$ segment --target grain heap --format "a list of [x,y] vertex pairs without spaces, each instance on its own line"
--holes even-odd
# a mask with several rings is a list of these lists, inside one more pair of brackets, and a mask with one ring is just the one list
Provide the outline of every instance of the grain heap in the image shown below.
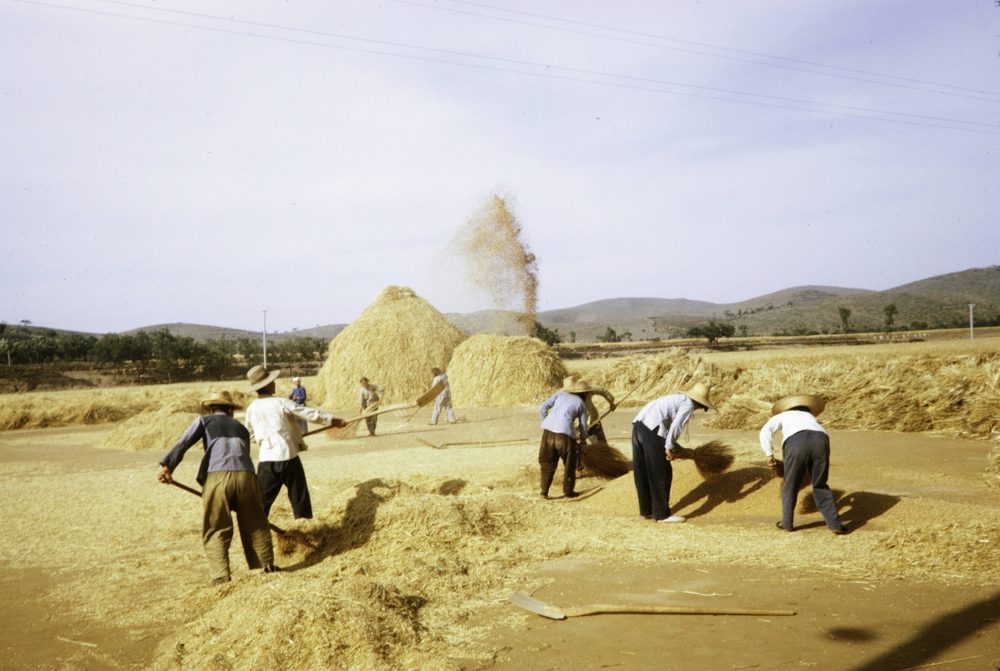
[[316,378],[316,387],[313,400],[329,408],[356,410],[359,377],[366,376],[386,389],[386,401],[401,402],[412,400],[429,388],[432,377],[430,368],[443,366],[450,360],[453,350],[466,336],[430,304],[407,287],[389,286],[348,326],[330,342],[327,358]]
[[505,407],[542,401],[560,387],[566,374],[566,368],[556,352],[540,340],[524,336],[507,337],[489,334],[478,334],[468,339],[455,349],[448,371],[453,396],[457,405],[480,407]]

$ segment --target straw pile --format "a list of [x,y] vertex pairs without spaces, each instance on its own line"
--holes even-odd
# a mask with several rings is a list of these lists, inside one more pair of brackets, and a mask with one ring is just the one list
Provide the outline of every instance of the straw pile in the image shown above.
[[416,398],[429,387],[432,379],[431,367],[442,367],[449,361],[456,346],[464,339],[465,335],[430,304],[406,287],[390,286],[346,328],[330,342],[327,358],[316,378],[316,389],[312,400],[327,407],[352,410],[357,407],[358,379],[364,375],[387,390],[383,401],[399,402]]
[[116,449],[128,451],[139,451],[156,450],[166,453],[184,433],[198,415],[198,413],[170,407],[146,410],[118,424],[113,429],[102,436],[96,446],[103,449]]
[[555,351],[540,340],[525,336],[510,337],[488,334],[478,334],[461,343],[455,350],[448,368],[450,386],[456,405],[483,407],[506,407],[522,404],[541,402],[559,388],[567,374],[565,366]]
[[595,386],[606,388],[619,399],[630,393],[624,404],[630,406],[638,406],[661,396],[686,390],[697,382],[704,382],[713,386],[712,398],[713,403],[717,402],[716,387],[736,379],[738,373],[723,371],[696,354],[689,353],[679,348],[672,348],[655,356],[637,355],[623,358],[608,368],[596,374],[591,381]]
[[279,563],[288,570],[274,576],[254,575],[213,591],[203,588],[190,594],[185,608],[192,616],[189,624],[161,643],[151,668],[246,669],[272,668],[317,669],[459,669],[454,657],[489,657],[485,631],[469,621],[508,588],[509,572],[535,559],[533,551],[516,540],[532,523],[534,502],[508,494],[443,495],[441,479],[431,479],[424,485],[393,480],[373,479],[359,483],[345,505],[320,512],[315,520],[298,522],[294,529],[314,547],[298,543],[291,554],[279,544]]
[[722,384],[712,392],[720,411],[709,416],[708,424],[715,427],[749,430],[758,430],[770,414],[763,409],[783,396],[796,393],[817,393],[830,401],[821,419],[828,428],[881,430],[911,432],[934,431],[961,437],[992,438],[1000,428],[996,408],[1000,406],[1000,353],[986,351],[970,355],[904,354],[889,350],[883,352],[825,357],[818,355],[807,358],[762,360],[759,364],[743,364],[736,375],[719,375]]

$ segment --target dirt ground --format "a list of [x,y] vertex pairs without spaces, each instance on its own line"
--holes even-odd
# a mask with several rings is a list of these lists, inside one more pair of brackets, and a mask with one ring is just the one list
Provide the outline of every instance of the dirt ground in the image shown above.
[[[794,534],[778,532],[778,482],[765,474],[755,434],[705,429],[700,417],[691,424],[687,446],[721,438],[737,450],[737,463],[720,481],[705,484],[690,465],[677,464],[671,504],[690,520],[684,525],[653,524],[637,517],[630,475],[610,482],[586,477],[577,483],[580,499],[541,500],[536,494],[537,412],[535,408],[459,410],[460,424],[429,426],[422,414],[407,423],[390,415],[381,418],[378,437],[334,442],[317,436],[303,459],[319,515],[347,490],[377,477],[454,483],[455,490],[487,492],[513,481],[529,507],[551,522],[535,555],[483,597],[468,626],[487,632],[473,647],[493,653],[451,660],[454,669],[824,669],[865,671],[931,668],[952,671],[1000,669],[1000,489],[986,485],[984,474],[990,443],[911,434],[832,431],[831,484],[852,534],[837,537],[825,530],[817,512],[798,512]],[[228,594],[209,587],[199,539],[199,504],[193,496],[154,481],[159,453],[94,449],[106,427],[0,432],[0,499],[3,503],[0,590],[0,669],[141,669],[154,666],[200,624],[201,613],[191,607]],[[662,604],[716,608],[791,609],[791,616],[599,614],[552,621],[515,607],[505,597],[520,589],[551,605],[567,608],[592,604]],[[611,442],[626,451],[632,410],[623,408],[605,420]],[[319,565],[276,576],[259,588],[271,589],[285,581],[306,585]],[[234,584],[255,586],[262,579],[241,565],[237,543],[233,549]],[[198,459],[192,453],[175,475],[179,481],[193,483]],[[283,495],[272,513],[273,523],[292,523]]]

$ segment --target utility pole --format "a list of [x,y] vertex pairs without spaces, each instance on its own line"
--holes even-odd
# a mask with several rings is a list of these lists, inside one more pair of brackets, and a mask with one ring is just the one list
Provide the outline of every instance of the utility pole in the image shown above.
[[975,304],[968,304],[969,310],[969,330],[970,340],[974,339],[974,334],[973,330],[974,326],[973,311]]
[[267,339],[266,334],[267,330],[266,321],[266,316],[267,310],[263,310],[263,330],[262,337],[263,359],[263,365],[266,370],[267,367]]

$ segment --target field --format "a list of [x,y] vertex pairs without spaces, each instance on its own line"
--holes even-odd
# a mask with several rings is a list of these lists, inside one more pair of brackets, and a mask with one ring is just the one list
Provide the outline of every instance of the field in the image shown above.
[[[460,424],[428,426],[429,412],[382,416],[378,436],[336,441],[319,434],[303,456],[317,519],[295,522],[282,495],[271,520],[291,533],[277,544],[281,574],[248,572],[234,543],[234,582],[210,588],[199,536],[200,504],[193,495],[155,481],[156,462],[194,415],[196,401],[214,384],[0,395],[0,474],[3,503],[0,605],[3,669],[533,669],[588,668],[944,670],[1000,669],[1000,539],[997,420],[1000,370],[997,339],[731,352],[670,351],[622,358],[570,360],[569,368],[629,398],[604,421],[611,443],[628,454],[630,422],[639,403],[702,378],[714,382],[718,412],[697,415],[684,442],[691,447],[716,438],[733,446],[738,460],[718,481],[703,481],[689,462],[676,465],[671,504],[689,523],[659,526],[637,517],[631,475],[609,481],[587,476],[578,481],[579,500],[541,500],[537,495],[537,407],[473,408],[455,402]],[[824,392],[832,401],[824,416],[832,438],[831,483],[851,535],[827,533],[804,490],[793,535],[776,531],[779,483],[764,466],[756,435],[763,407],[781,393]],[[562,608],[591,604],[676,605],[712,609],[788,609],[796,615],[598,615],[553,621],[515,607],[507,600],[515,589]],[[193,484],[198,459],[192,453],[176,473],[178,481]]]

